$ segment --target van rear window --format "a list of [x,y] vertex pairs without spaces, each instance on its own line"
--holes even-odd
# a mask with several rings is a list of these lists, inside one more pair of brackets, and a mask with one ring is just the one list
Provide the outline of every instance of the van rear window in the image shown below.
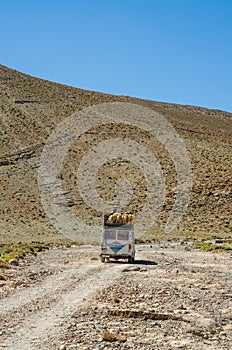
[[116,239],[116,231],[114,230],[106,230],[104,235],[105,237],[105,239],[114,240]]
[[117,233],[117,239],[120,240],[124,240],[128,241],[129,239],[129,231],[125,230],[118,230]]

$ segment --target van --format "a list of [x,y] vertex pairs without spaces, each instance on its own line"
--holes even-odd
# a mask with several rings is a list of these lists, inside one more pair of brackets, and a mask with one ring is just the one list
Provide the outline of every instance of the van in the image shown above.
[[[135,247],[134,230],[134,226],[133,222],[124,223],[118,222],[110,222],[109,217],[113,215],[111,214],[107,215],[104,215],[104,225],[103,230],[101,234],[101,246],[100,257],[102,262],[109,261],[110,257],[115,260],[122,259],[126,259],[130,263],[134,262],[135,256]],[[122,216],[125,214],[121,214]]]

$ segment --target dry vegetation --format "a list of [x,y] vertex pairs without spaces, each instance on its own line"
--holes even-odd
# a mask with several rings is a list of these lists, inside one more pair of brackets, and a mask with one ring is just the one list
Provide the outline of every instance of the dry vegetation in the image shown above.
[[[180,236],[192,235],[200,237],[218,234],[224,237],[230,237],[232,232],[231,215],[232,182],[231,175],[231,149],[232,115],[226,112],[195,107],[155,102],[82,90],[42,80],[18,72],[0,65],[0,94],[1,138],[1,218],[1,241],[35,240],[46,241],[62,240],[62,236],[51,226],[41,205],[37,182],[37,170],[41,152],[48,136],[59,123],[74,112],[88,106],[105,102],[120,101],[133,103],[148,107],[161,114],[170,121],[184,140],[189,153],[193,169],[193,180],[194,184],[189,207],[175,235]],[[164,209],[152,232],[161,234],[173,204],[176,190],[176,181],[174,165],[164,148],[158,142],[136,128],[117,125],[108,125],[92,130],[83,136],[71,147],[63,165],[62,173],[64,189],[69,192],[68,197],[71,210],[91,223],[101,221],[101,214],[86,205],[81,198],[76,185],[76,170],[81,159],[86,152],[101,141],[113,136],[128,137],[142,144],[155,154],[165,175],[167,190]],[[146,182],[140,170],[130,162],[122,160],[116,160],[100,168],[96,185],[101,196],[106,199],[111,199],[114,194],[112,190],[117,180],[123,174],[133,185],[135,191],[127,211],[139,212],[146,197]]]

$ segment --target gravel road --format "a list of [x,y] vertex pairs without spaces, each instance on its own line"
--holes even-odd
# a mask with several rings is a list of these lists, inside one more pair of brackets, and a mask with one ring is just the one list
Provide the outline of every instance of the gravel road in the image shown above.
[[8,280],[0,283],[0,349],[18,350],[89,349],[136,349],[140,350],[165,349],[209,349],[214,350],[231,349],[232,335],[231,273],[232,255],[228,253],[220,254],[191,251],[186,247],[175,244],[137,246],[136,261],[134,265],[120,262],[101,263],[98,257],[98,248],[92,246],[52,249],[20,263],[20,266],[7,271]]

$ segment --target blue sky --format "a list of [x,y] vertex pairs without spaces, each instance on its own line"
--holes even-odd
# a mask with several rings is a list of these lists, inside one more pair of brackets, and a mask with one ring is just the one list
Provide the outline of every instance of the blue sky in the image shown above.
[[1,58],[0,63],[31,75],[80,88],[121,95],[126,95],[159,101],[193,105],[224,110],[232,112],[232,1],[227,0],[87,0],[1,0],[0,5]]

